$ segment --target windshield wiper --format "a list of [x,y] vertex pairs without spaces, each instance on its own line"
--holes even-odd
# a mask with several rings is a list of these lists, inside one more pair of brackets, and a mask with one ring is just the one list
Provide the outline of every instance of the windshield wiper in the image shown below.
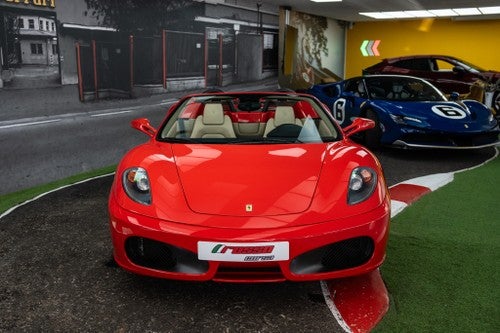
[[162,142],[177,143],[190,143],[199,142],[199,140],[190,138],[177,138],[168,137],[160,139]]
[[267,137],[265,141],[267,143],[302,143],[298,138],[292,137]]
[[231,139],[224,143],[229,144],[264,144],[267,142],[261,138],[240,138],[238,139]]

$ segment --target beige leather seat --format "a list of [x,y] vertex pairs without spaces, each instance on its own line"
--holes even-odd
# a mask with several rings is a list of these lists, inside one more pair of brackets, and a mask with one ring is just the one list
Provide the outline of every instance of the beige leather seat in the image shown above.
[[300,119],[295,117],[295,113],[293,107],[289,106],[277,106],[275,112],[275,116],[267,121],[264,133],[264,137],[266,137],[270,131],[281,125],[286,124],[295,124],[301,126],[303,125]]
[[207,103],[204,107],[203,114],[197,117],[195,121],[191,135],[191,138],[234,138],[236,137],[231,120],[228,115],[224,115],[223,106],[219,103]]

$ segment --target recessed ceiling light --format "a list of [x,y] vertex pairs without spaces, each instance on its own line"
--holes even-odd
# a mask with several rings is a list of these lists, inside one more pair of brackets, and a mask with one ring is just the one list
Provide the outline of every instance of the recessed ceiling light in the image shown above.
[[454,16],[458,16],[458,13],[457,13],[451,9],[437,9],[435,10],[429,10],[430,13],[434,14],[439,17],[445,17]]
[[500,6],[496,6],[492,7],[483,7],[477,8],[473,7],[467,8],[440,9],[422,10],[398,11],[370,12],[361,12],[358,14],[362,15],[377,19],[393,19],[414,18],[437,17],[445,17],[468,16],[479,16],[493,14],[500,14]]
[[388,11],[383,13],[393,18],[410,18],[415,17],[403,11]]
[[410,11],[404,11],[408,14],[413,15],[411,16],[417,18],[430,17],[435,17],[436,15],[429,12],[430,11],[424,10],[414,10]]
[[500,6],[495,6],[493,7],[480,7],[479,9],[481,13],[486,14],[500,14]]
[[370,17],[377,19],[388,19],[392,18],[388,15],[382,12],[361,12],[358,14]]
[[481,13],[478,8],[454,8],[453,11],[462,16],[473,15],[481,15]]

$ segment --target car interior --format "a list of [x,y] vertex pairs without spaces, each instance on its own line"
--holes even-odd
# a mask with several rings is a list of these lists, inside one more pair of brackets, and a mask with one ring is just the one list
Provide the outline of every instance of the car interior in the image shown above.
[[299,99],[273,98],[263,97],[251,99],[247,97],[243,98],[222,96],[212,98],[207,97],[189,100],[179,107],[161,131],[160,139],[168,140],[169,138],[182,139],[236,139],[263,140],[274,137],[289,138],[306,138],[310,141],[329,141],[338,137],[337,129],[330,119],[324,119],[326,115],[321,116],[307,100]]

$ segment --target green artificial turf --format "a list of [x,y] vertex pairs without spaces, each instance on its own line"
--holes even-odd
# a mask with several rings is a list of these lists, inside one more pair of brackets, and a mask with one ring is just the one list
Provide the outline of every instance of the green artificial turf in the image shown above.
[[87,179],[98,176],[103,175],[114,172],[117,166],[110,166],[107,167],[73,176],[60,180],[43,185],[28,189],[16,192],[3,195],[0,195],[0,214],[4,213],[8,209],[16,205],[31,199],[41,194],[65,185],[71,184]]
[[390,310],[373,332],[500,332],[500,157],[479,168],[456,174],[453,182],[422,198],[399,214],[392,222],[386,260],[381,269],[381,273],[390,295]]

